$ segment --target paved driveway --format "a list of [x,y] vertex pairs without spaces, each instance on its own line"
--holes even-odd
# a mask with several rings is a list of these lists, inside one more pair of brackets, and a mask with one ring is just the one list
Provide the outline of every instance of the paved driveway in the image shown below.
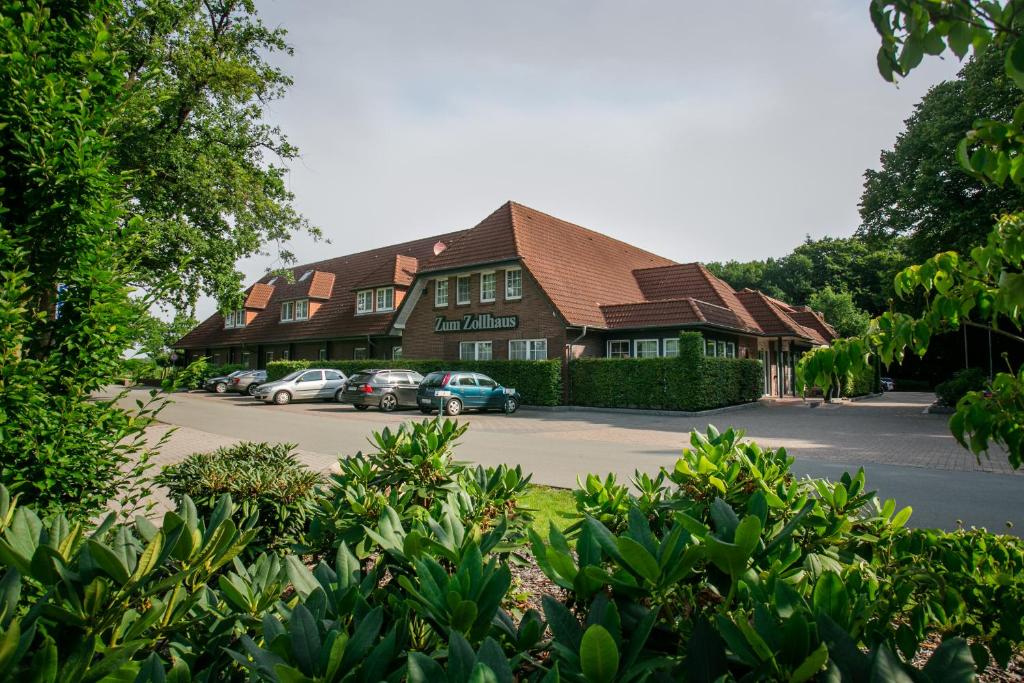
[[[957,521],[1002,530],[1006,522],[1024,526],[1024,479],[1009,469],[1004,453],[979,462],[956,444],[946,429],[946,417],[923,412],[933,398],[930,394],[896,393],[863,401],[813,407],[800,403],[761,405],[699,418],[610,412],[523,410],[512,416],[491,414],[463,416],[471,425],[456,455],[462,459],[485,464],[520,464],[534,475],[534,482],[566,487],[574,485],[578,474],[612,472],[627,478],[637,469],[651,471],[673,464],[692,429],[704,429],[710,423],[722,428],[734,425],[765,446],[786,447],[796,458],[797,473],[835,478],[862,465],[867,471],[869,484],[882,495],[913,506],[916,524],[954,528]],[[417,411],[385,414],[373,409],[363,412],[331,402],[268,406],[247,397],[196,393],[176,395],[160,419],[183,427],[160,460],[174,460],[193,450],[204,450],[237,439],[295,442],[310,466],[325,470],[335,458],[365,449],[370,431],[421,417]]]

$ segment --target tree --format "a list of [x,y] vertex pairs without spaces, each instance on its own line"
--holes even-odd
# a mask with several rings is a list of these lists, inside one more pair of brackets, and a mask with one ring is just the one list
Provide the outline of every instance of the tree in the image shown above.
[[1024,193],[1015,187],[1005,188],[983,182],[965,171],[957,160],[957,144],[978,118],[1009,119],[1019,99],[1019,93],[1003,67],[1007,49],[991,46],[966,64],[955,79],[935,85],[917,105],[893,148],[882,152],[880,170],[866,170],[861,205],[862,224],[857,233],[874,242],[886,243],[895,237],[907,237],[907,252],[915,261],[924,259],[939,251],[955,250],[966,254],[973,247],[984,243],[995,216],[1024,208]]
[[822,313],[827,321],[834,327],[840,336],[845,337],[860,335],[865,333],[871,318],[867,312],[857,307],[851,294],[844,290],[833,290],[832,286],[827,286],[821,290],[812,294],[808,301],[808,305],[813,309]]
[[[124,221],[136,216],[144,219],[140,257],[131,282],[149,290],[158,286],[172,273],[178,279],[175,287],[166,291],[166,298],[179,310],[190,311],[200,293],[215,297],[225,309],[240,306],[242,274],[233,267],[237,260],[263,251],[268,244],[286,242],[294,232],[304,230],[319,236],[295,210],[285,182],[286,164],[299,154],[279,129],[264,121],[265,105],[281,96],[292,80],[267,59],[274,54],[291,54],[283,29],[263,26],[252,0],[127,0],[112,27],[113,46],[124,53],[127,79],[120,93],[119,114],[110,124],[112,167],[127,174],[128,203]],[[292,260],[289,252],[281,251],[281,259]]]
[[36,0],[0,5],[0,467],[0,482],[47,514],[58,509],[74,517],[91,517],[144,469],[147,453],[141,446],[146,413],[130,414],[109,401],[94,401],[90,395],[116,373],[133,336],[135,313],[127,283],[146,237],[138,220],[122,220],[123,177],[114,169],[109,131],[125,84],[125,65],[110,45],[111,35],[105,20],[119,8],[114,0],[70,0],[58,4]]
[[169,361],[169,356],[176,342],[197,325],[198,321],[193,317],[179,313],[172,320],[168,321],[152,314],[143,304],[139,305],[137,326],[138,330],[138,350],[159,365],[167,365]]
[[[831,346],[803,355],[797,369],[798,385],[817,384],[828,390],[835,375],[865,369],[875,355],[886,364],[901,360],[907,352],[925,355],[933,335],[967,326],[978,327],[1023,343],[1024,321],[1024,213],[1013,213],[1001,216],[983,244],[962,255],[954,251],[943,252],[900,272],[894,281],[897,297],[921,296],[925,307],[918,316],[890,310],[872,321],[866,336],[834,341]],[[948,48],[962,60],[973,47],[976,54],[994,44],[1006,48],[1005,73],[1018,89],[1024,86],[1024,0],[1012,0],[1004,5],[983,0],[939,3],[928,0],[872,0],[871,17],[882,40],[876,63],[883,77],[891,81],[919,66],[925,53],[939,55]],[[1010,367],[994,376],[988,391],[968,391],[958,402],[949,426],[957,441],[980,457],[994,443],[1006,449],[1011,466],[1018,469],[1024,461],[1024,367]],[[1002,188],[1009,182],[1013,193],[1024,187],[1024,99],[1019,92],[1011,120],[978,119],[957,145],[957,159],[962,168],[978,180]]]

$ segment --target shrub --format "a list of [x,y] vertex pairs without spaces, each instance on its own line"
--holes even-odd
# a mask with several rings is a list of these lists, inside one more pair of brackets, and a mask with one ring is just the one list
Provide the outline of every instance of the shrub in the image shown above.
[[167,487],[173,497],[180,503],[188,496],[202,512],[213,510],[222,496],[229,493],[246,516],[258,515],[259,532],[254,539],[250,552],[266,549],[280,552],[302,542],[315,502],[316,488],[322,481],[321,476],[305,467],[295,456],[295,444],[275,444],[245,442],[206,453],[194,453],[179,463],[166,466],[155,479],[156,483]]
[[310,367],[330,368],[339,370],[347,376],[368,368],[401,368],[413,370],[425,374],[440,370],[462,370],[480,372],[491,377],[504,386],[518,389],[526,405],[558,406],[562,400],[561,360],[534,361],[514,360],[474,361],[404,360],[393,361],[370,359],[357,361],[308,361],[304,360],[274,361],[267,365],[268,381],[274,381],[294,371]]
[[946,406],[955,407],[961,398],[970,391],[978,391],[985,388],[987,380],[987,374],[979,368],[968,368],[955,373],[952,378],[937,385],[935,391],[941,403]]
[[866,368],[848,372],[842,383],[841,394],[845,398],[868,395],[876,392],[875,371],[873,365]]
[[685,332],[680,335],[680,352],[678,358],[626,359],[584,358],[573,360],[569,368],[570,398],[573,405],[605,407],[640,408],[694,411],[705,410],[757,400],[762,394],[762,375],[760,361],[748,359],[712,358],[704,357],[703,337],[697,332]]

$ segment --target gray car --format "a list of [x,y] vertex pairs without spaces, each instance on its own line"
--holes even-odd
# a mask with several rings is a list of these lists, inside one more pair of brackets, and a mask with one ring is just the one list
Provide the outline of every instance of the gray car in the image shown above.
[[266,370],[255,370],[243,373],[231,379],[228,388],[229,391],[239,393],[247,393],[253,397],[257,388],[267,380],[267,375]]
[[239,370],[224,376],[211,377],[206,380],[203,387],[205,390],[217,393],[224,393],[227,391],[232,379],[242,374],[247,371]]
[[347,377],[337,370],[312,368],[293,372],[278,380],[259,385],[252,395],[259,400],[280,405],[284,405],[294,401],[318,399],[328,401],[338,400],[338,396],[343,390]]

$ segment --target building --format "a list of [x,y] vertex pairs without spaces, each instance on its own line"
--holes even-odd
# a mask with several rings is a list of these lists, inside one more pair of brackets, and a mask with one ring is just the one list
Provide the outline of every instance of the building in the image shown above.
[[809,347],[827,344],[836,334],[820,315],[806,307],[794,307],[754,290],[736,291],[697,262],[682,264],[510,201],[473,228],[295,267],[289,279],[267,275],[248,289],[244,307],[225,316],[215,313],[179,342],[189,358],[206,355],[215,363],[243,363],[255,368],[277,359],[526,359],[672,356],[678,352],[678,333],[684,329],[703,332],[708,355],[757,358],[764,363],[766,394],[792,394],[794,361]]

